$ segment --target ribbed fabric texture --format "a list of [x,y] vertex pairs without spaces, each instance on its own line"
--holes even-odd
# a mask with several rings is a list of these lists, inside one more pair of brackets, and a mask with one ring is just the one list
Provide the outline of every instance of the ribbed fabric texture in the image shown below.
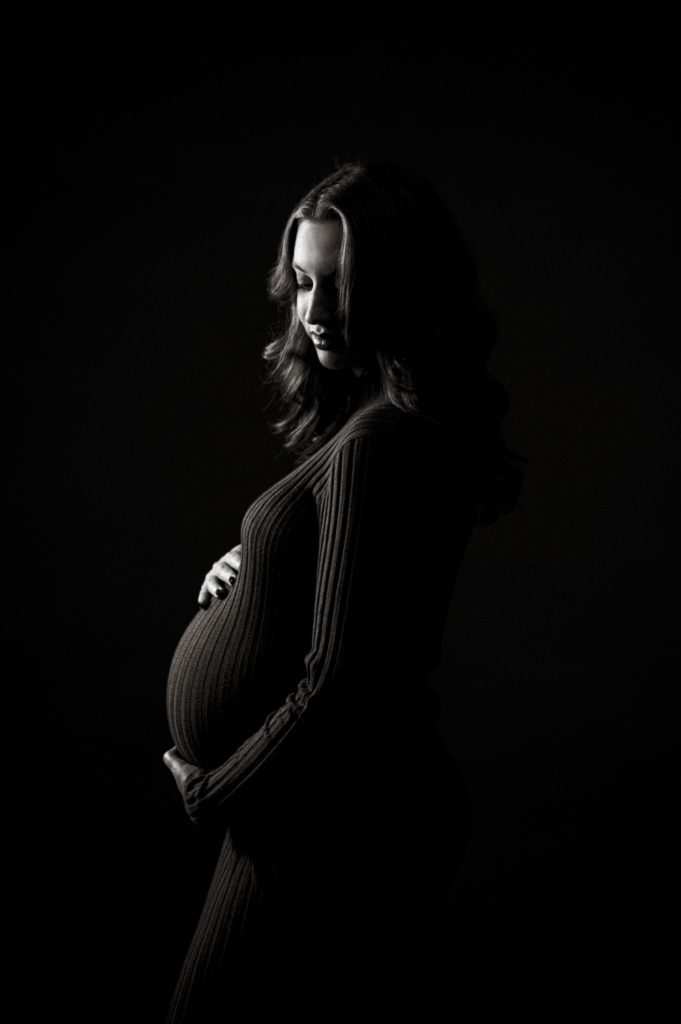
[[[240,992],[246,1007],[258,986],[293,970],[292,951],[316,959],[315,978],[328,981],[380,977],[376,948],[413,965],[429,937],[412,933],[434,908],[435,895],[465,832],[465,804],[437,733],[437,705],[427,679],[439,660],[441,639],[456,573],[472,528],[475,505],[469,457],[463,444],[431,421],[376,403],[357,412],[333,439],[254,502],[242,520],[242,566],[231,595],[196,614],[179,643],[170,667],[167,702],[170,731],[183,756],[198,767],[187,789],[184,806],[195,824],[230,827],[173,1001],[168,1023],[227,1020]],[[341,968],[335,957],[341,949],[351,957]]]

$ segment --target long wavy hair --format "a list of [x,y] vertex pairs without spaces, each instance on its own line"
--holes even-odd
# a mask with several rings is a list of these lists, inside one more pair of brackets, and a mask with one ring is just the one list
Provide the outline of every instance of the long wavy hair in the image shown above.
[[[379,394],[405,412],[432,416],[463,429],[479,451],[479,522],[491,521],[515,506],[522,480],[521,457],[505,448],[500,427],[509,405],[506,392],[489,372],[488,361],[497,339],[496,322],[480,294],[476,264],[446,204],[427,181],[413,169],[387,162],[344,162],[303,196],[287,219],[280,241],[278,256],[268,278],[268,294],[279,310],[280,321],[263,352],[264,377],[272,387],[272,401],[277,410],[271,428],[299,462],[337,431],[361,400]],[[365,372],[359,381],[352,371],[323,368],[296,313],[297,288],[292,259],[298,225],[303,219],[339,221],[342,231],[336,278],[339,317],[346,333],[365,354]]]

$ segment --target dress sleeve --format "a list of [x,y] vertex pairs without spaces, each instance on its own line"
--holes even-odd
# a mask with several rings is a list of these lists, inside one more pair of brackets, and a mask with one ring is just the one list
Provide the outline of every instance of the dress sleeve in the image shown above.
[[[416,467],[382,438],[359,436],[344,441],[332,458],[327,477],[318,494],[319,543],[311,645],[305,659],[306,673],[292,693],[225,762],[211,771],[192,773],[184,792],[186,813],[197,824],[228,820],[236,799],[240,801],[254,779],[263,779],[299,741],[300,736],[323,725],[331,714],[336,729],[348,722],[361,729],[362,720],[375,720],[385,703],[378,681],[414,670],[423,660],[423,631],[417,623],[419,614],[425,619],[434,591],[424,566],[432,573],[433,561],[421,557],[407,582],[402,555],[406,540],[424,529],[423,510],[431,507],[437,495],[419,493],[415,500],[414,489],[424,485],[412,477]],[[383,725],[390,729],[389,712]]]

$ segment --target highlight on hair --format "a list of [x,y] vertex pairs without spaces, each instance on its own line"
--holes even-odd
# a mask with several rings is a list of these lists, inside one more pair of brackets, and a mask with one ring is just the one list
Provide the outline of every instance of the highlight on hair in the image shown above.
[[[298,461],[312,453],[345,422],[360,399],[379,394],[404,411],[429,415],[466,426],[480,448],[480,522],[488,522],[514,507],[522,481],[521,458],[506,449],[499,429],[508,407],[507,394],[486,367],[497,338],[496,323],[480,294],[476,265],[449,210],[432,186],[415,170],[387,162],[346,161],[306,193],[291,212],[281,236],[277,259],[268,277],[268,295],[280,312],[281,322],[262,354],[266,382],[271,385],[278,414],[271,427]],[[350,370],[332,370],[322,367],[296,312],[296,279],[291,265],[298,223],[303,219],[340,221],[342,238],[337,270],[338,317],[355,345],[365,350],[366,373],[358,380]]]

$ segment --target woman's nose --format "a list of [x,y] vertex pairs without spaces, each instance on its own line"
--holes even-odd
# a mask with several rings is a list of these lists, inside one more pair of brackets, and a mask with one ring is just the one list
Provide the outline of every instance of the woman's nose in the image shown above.
[[314,287],[309,294],[309,299],[305,316],[306,321],[310,324],[322,324],[330,319],[331,313],[330,304],[328,298],[324,293],[322,288]]

